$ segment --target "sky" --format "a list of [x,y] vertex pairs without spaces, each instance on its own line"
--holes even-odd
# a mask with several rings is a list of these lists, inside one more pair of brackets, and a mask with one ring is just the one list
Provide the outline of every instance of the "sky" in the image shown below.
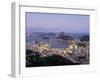
[[74,14],[59,14],[51,13],[53,14],[47,13],[37,13],[27,12],[25,13],[25,17],[26,23],[25,21],[26,25],[26,32],[60,32],[75,33],[89,33],[89,15],[82,15],[76,14],[78,15]]

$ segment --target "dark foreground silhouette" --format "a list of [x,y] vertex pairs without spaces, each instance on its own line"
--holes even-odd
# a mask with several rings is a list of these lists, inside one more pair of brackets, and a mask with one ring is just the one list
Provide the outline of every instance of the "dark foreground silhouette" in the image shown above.
[[38,52],[34,52],[30,50],[26,50],[26,67],[33,67],[46,66],[54,66],[67,65],[76,65],[79,63],[74,63],[71,61],[59,55],[54,55],[46,57],[41,57]]

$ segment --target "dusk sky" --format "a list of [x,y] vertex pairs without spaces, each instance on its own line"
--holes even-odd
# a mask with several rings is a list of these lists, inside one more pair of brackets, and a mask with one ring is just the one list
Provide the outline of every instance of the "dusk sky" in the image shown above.
[[44,13],[33,13],[27,12],[26,15],[26,31],[29,32],[60,32],[75,33],[89,33],[89,15],[83,15],[67,14],[56,14],[52,13],[54,14]]

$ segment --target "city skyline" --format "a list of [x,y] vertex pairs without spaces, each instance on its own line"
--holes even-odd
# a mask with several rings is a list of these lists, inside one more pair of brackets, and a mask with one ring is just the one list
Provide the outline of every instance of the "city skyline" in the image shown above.
[[36,13],[26,12],[26,32],[60,32],[75,33],[89,33],[89,15],[82,15],[76,14],[78,15],[74,14],[59,14],[51,13],[53,14],[47,13]]

